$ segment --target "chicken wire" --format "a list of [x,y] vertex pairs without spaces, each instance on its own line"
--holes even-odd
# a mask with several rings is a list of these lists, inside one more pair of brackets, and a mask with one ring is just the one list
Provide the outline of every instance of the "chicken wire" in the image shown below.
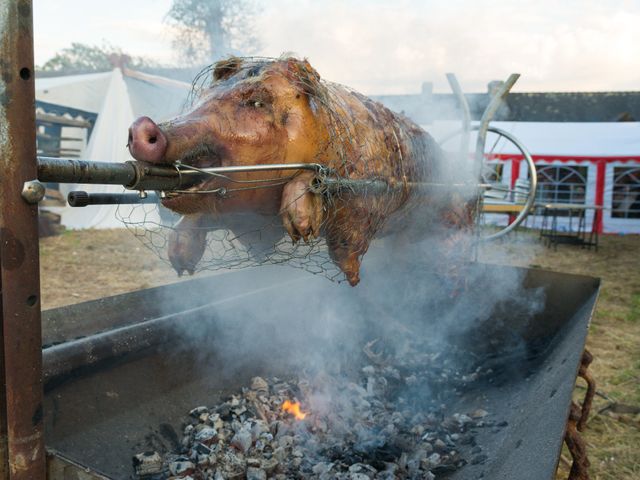
[[[344,281],[344,275],[329,257],[326,242],[322,237],[306,243],[300,242],[294,244],[286,234],[281,222],[272,220],[253,227],[249,227],[237,233],[227,228],[212,229],[206,228],[201,229],[206,235],[206,243],[202,259],[197,264],[194,273],[205,271],[233,270],[264,265],[285,264],[315,274],[322,275],[333,281]],[[176,232],[175,223],[179,217],[158,204],[137,204],[135,205],[120,205],[116,210],[117,217],[138,240],[164,263],[171,265],[168,255],[169,234]]]

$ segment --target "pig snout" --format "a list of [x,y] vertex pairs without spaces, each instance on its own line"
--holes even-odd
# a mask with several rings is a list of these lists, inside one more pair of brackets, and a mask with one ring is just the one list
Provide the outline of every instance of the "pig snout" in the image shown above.
[[128,146],[130,153],[136,160],[154,163],[158,163],[162,161],[166,153],[168,144],[167,137],[153,120],[148,117],[141,117],[134,121],[129,129]]

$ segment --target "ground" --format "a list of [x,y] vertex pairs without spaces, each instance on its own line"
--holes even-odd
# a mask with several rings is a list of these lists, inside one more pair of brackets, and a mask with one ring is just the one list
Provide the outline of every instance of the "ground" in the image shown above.
[[80,302],[177,281],[177,276],[169,266],[160,261],[154,253],[144,247],[142,243],[126,230],[85,230],[81,231],[66,231],[62,235],[41,239],[40,248],[42,309],[46,309]]
[[[585,437],[591,462],[591,479],[619,480],[640,478],[640,386],[640,236],[603,236],[598,251],[562,245],[556,251],[542,246],[534,234],[518,233],[507,242],[496,242],[482,249],[480,260],[496,263],[537,267],[564,272],[589,275],[602,278],[602,288],[587,343],[595,359],[591,368],[598,384],[598,391]],[[41,240],[42,305],[45,309],[172,282],[178,280],[174,272],[128,232],[123,230],[69,232]],[[580,380],[575,393],[577,398],[585,394]],[[615,412],[599,412],[612,403],[616,403]],[[566,478],[566,465],[562,463],[558,478]],[[565,450],[563,457],[570,458]]]

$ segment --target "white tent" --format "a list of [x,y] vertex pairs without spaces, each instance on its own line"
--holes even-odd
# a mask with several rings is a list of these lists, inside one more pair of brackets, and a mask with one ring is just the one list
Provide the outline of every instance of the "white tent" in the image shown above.
[[[111,72],[36,79],[36,99],[50,103],[97,113],[97,119],[90,138],[81,158],[95,161],[124,162],[132,159],[126,147],[129,126],[138,116],[146,115],[157,121],[161,121],[177,114],[181,111],[191,86],[189,84],[125,69],[123,73],[118,67]],[[149,213],[150,209],[134,208],[127,206],[102,205],[81,208],[63,207],[49,207],[61,216],[61,223],[70,229],[91,228],[116,228],[124,226],[117,216],[129,217],[132,221],[159,220],[148,215],[158,215],[155,211]],[[92,193],[123,192],[123,187],[103,185],[81,185],[67,184],[60,187],[64,195],[73,190],[83,190]]]

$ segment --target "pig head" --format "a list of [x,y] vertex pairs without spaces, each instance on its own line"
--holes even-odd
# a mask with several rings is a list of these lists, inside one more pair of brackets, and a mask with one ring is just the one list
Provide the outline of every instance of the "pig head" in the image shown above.
[[[177,161],[197,168],[240,165],[325,162],[331,154],[328,133],[313,103],[313,85],[318,85],[319,75],[307,62],[291,58],[273,62],[255,62],[235,57],[215,64],[211,71],[209,85],[202,89],[192,109],[184,114],[160,124],[147,117],[138,118],[129,129],[128,147],[132,156],[142,163],[170,165]],[[290,170],[231,174],[229,179],[211,178],[180,193],[167,192],[167,198],[162,201],[164,206],[184,216],[169,238],[169,260],[180,275],[185,271],[192,274],[204,251],[207,229],[224,226],[223,215],[236,212],[249,212],[264,215],[281,215],[284,226],[293,240],[308,240],[319,235],[322,218],[322,199],[308,191],[313,175],[302,173],[291,179]],[[238,188],[269,179],[272,187],[249,189]],[[224,187],[228,193],[223,198],[214,193],[202,194],[213,188]]]

